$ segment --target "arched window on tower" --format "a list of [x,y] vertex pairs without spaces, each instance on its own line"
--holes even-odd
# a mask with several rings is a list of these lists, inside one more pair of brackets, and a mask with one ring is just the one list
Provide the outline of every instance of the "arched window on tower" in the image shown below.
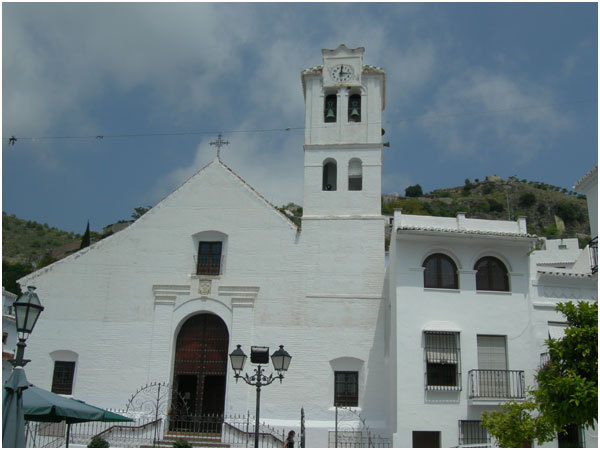
[[323,182],[322,191],[335,191],[337,188],[337,165],[335,160],[329,158],[324,161],[323,168]]
[[349,97],[348,106],[348,122],[361,122],[361,96],[358,94],[354,94]]
[[362,161],[357,158],[353,158],[349,161],[348,172],[348,189],[351,191],[358,191],[362,190]]
[[497,258],[490,256],[486,256],[477,261],[474,268],[477,271],[476,276],[476,289],[484,291],[510,291],[508,272],[504,263]]
[[337,95],[333,94],[325,96],[324,115],[324,122],[336,122],[337,114]]

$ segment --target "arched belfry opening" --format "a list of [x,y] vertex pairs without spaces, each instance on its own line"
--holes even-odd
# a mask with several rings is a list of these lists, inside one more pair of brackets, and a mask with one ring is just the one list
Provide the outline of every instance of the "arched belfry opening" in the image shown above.
[[171,422],[177,425],[178,429],[192,428],[194,424],[186,422],[187,418],[204,415],[223,415],[225,403],[226,374],[227,370],[229,335],[226,325],[222,319],[215,314],[207,313],[201,313],[188,318],[182,326],[177,336],[174,365],[173,383],[177,396],[177,400],[173,406]]

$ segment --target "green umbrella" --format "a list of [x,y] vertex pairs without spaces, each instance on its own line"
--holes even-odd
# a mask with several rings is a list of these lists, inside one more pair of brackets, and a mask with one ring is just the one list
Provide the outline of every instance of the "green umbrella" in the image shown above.
[[28,390],[28,382],[22,367],[15,367],[5,383],[3,391],[2,414],[2,420],[3,424],[2,429],[2,444],[3,448],[13,447],[26,448],[25,430],[23,406],[23,392]]
[[88,404],[82,401],[62,396],[45,390],[29,384],[29,388],[23,393],[23,407],[25,420],[43,422],[58,422],[65,421],[67,424],[67,429],[66,446],[68,447],[70,434],[70,425],[76,423],[93,421],[114,422],[130,422],[134,420],[120,415]]

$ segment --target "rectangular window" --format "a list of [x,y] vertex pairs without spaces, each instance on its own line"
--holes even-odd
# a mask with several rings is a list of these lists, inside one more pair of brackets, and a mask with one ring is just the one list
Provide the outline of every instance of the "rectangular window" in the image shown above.
[[481,444],[485,444],[489,443],[488,433],[486,428],[482,426],[480,420],[459,420],[459,445],[463,445],[467,446]]
[[412,448],[441,448],[441,431],[412,431]]
[[219,275],[221,267],[222,242],[200,242],[199,244],[197,268],[197,275]]
[[353,372],[337,371],[335,374],[335,389],[334,406],[358,406],[358,372]]
[[426,388],[429,390],[460,390],[461,386],[461,380],[459,368],[460,364],[459,333],[455,332],[448,332],[426,331],[425,336],[426,380]]
[[52,385],[51,391],[54,393],[61,394],[71,395],[73,383],[75,367],[75,361],[55,361]]
[[8,333],[4,332],[2,334],[2,342],[4,346],[7,342],[7,339]]

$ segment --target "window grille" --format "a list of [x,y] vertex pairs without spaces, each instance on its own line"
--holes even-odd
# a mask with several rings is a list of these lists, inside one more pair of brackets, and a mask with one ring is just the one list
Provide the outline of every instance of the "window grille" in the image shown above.
[[337,95],[333,94],[334,95],[327,95],[325,99],[324,110],[324,122],[329,123],[336,122],[337,114]]
[[71,395],[75,368],[75,361],[55,361],[51,392],[59,394]]
[[358,372],[335,371],[335,391],[334,406],[358,406]]
[[487,444],[490,442],[486,428],[482,426],[480,420],[459,420],[459,445],[468,445]]
[[221,270],[221,264],[222,242],[200,242],[199,245],[197,265],[197,275],[219,275]]
[[426,331],[425,336],[426,380],[426,388],[429,390],[461,390],[459,333],[455,332],[444,332]]

